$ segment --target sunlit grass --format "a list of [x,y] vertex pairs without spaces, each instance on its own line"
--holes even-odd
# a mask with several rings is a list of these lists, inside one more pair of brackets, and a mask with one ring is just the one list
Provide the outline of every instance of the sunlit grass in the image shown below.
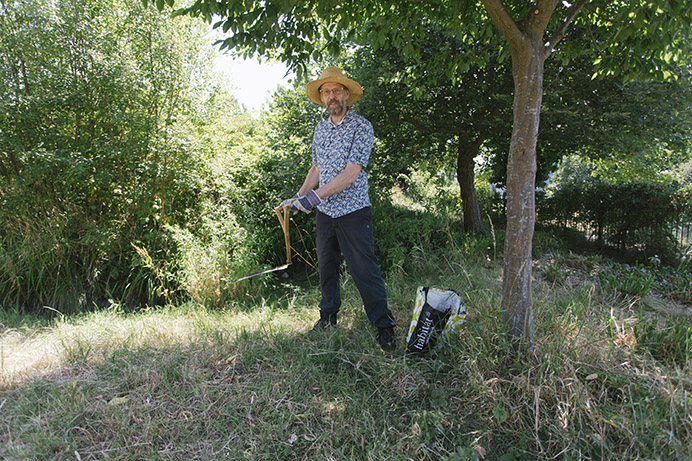
[[[49,325],[34,330],[30,328],[6,329],[2,334],[2,380],[5,384],[24,380],[38,375],[52,373],[67,365],[76,363],[91,364],[101,361],[112,350],[122,348],[136,349],[168,347],[172,346],[187,347],[194,344],[213,340],[218,335],[233,339],[239,332],[253,330],[260,321],[266,328],[272,324],[273,308],[260,301],[260,306],[253,312],[214,310],[190,304],[179,307],[170,307],[146,310],[134,313],[124,313],[116,309],[98,311],[71,317],[59,317]],[[302,318],[310,314],[306,310],[300,314],[293,310],[292,318]],[[295,322],[282,318],[282,324],[285,328]],[[294,309],[290,304],[287,308]]]

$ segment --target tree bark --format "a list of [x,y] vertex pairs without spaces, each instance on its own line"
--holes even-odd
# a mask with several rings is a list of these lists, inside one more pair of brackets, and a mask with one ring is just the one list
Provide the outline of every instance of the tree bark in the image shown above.
[[474,181],[475,175],[474,171],[475,165],[474,159],[478,154],[482,141],[480,137],[471,142],[464,142],[460,140],[458,148],[457,169],[457,179],[460,189],[460,195],[462,200],[464,228],[466,232],[472,232],[477,235],[482,233],[483,230],[480,209],[475,191],[475,186]]
[[481,0],[494,23],[509,42],[512,55],[512,70],[514,82],[513,127],[507,166],[507,227],[505,243],[502,307],[504,320],[510,335],[517,340],[520,348],[531,350],[533,346],[534,328],[532,302],[532,241],[535,225],[535,194],[536,152],[543,88],[544,62],[559,39],[544,46],[543,34],[557,4],[557,0],[537,0],[525,20],[516,23],[501,0]]
[[542,42],[539,35],[538,39],[527,38],[523,46],[512,51],[514,84],[515,88],[513,111],[514,121],[507,168],[507,228],[505,244],[504,276],[502,305],[505,322],[511,335],[521,341],[522,345],[529,349],[533,347],[534,329],[532,303],[532,241],[535,224],[535,196],[536,148],[542,99],[544,55]]

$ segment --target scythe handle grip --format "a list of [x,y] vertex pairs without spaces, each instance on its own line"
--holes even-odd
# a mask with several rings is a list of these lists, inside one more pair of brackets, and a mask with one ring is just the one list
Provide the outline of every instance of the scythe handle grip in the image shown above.
[[287,260],[287,264],[291,264],[290,237],[289,231],[290,213],[290,207],[276,207],[275,210],[283,231],[285,240]]

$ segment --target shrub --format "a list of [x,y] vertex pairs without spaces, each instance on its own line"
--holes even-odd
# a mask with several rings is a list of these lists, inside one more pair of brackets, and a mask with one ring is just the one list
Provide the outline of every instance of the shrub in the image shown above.
[[0,304],[28,310],[48,307],[67,312],[109,304],[109,298],[135,305],[165,302],[176,292],[169,262],[176,245],[162,229],[167,224],[182,222],[195,216],[203,178],[197,165],[203,142],[190,143],[189,135],[208,122],[195,106],[199,100],[207,101],[216,90],[195,85],[194,81],[211,68],[206,27],[189,19],[174,19],[132,2],[99,0],[50,2],[43,0],[7,3],[0,26],[0,42],[8,57],[0,61],[0,76],[11,76],[16,65],[24,69],[24,81],[8,78],[0,89],[0,125],[17,128],[0,131],[0,264]]
[[460,222],[454,222],[445,217],[423,209],[413,210],[392,202],[390,197],[371,193],[371,199],[373,203],[374,236],[381,269],[385,272],[394,267],[406,268],[411,262],[410,256],[415,249],[428,248],[442,248],[451,244],[450,239],[454,234],[459,235],[459,229],[463,230]]
[[230,283],[232,281],[255,270],[258,265],[256,254],[251,250],[256,247],[252,235],[238,225],[234,216],[230,215],[218,220],[205,219],[202,232],[194,234],[189,230],[178,226],[167,227],[178,247],[175,257],[177,263],[176,280],[186,295],[199,304],[218,307],[232,295],[239,287]]
[[552,223],[560,226],[576,228],[583,231],[600,245],[638,251],[647,259],[654,256],[668,263],[674,262],[678,244],[673,234],[673,229],[678,226],[689,207],[689,200],[681,189],[674,184],[633,182],[625,183],[609,183],[600,178],[592,176],[588,171],[584,172],[567,161],[560,175],[556,175],[546,194],[546,198],[538,202],[538,217],[542,223]]

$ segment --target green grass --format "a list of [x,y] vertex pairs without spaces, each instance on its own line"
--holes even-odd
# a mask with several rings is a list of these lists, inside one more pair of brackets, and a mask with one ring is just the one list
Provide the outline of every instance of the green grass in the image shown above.
[[[502,333],[500,305],[502,265],[456,241],[454,254],[440,255],[413,249],[405,269],[389,271],[387,281],[390,303],[398,321],[398,352],[392,356],[382,353],[360,305],[360,299],[350,279],[343,281],[344,304],[338,328],[309,336],[305,334],[317,317],[318,287],[284,282],[273,291],[222,309],[209,309],[191,304],[127,313],[112,309],[47,322],[26,320],[9,314],[0,319],[1,376],[0,381],[0,459],[304,459],[308,460],[541,459],[689,459],[692,455],[692,380],[689,354],[670,360],[637,343],[636,323],[669,325],[654,318],[663,316],[615,287],[616,278],[599,287],[599,272],[611,266],[601,259],[558,254],[536,262],[534,292],[536,354],[517,356]],[[404,356],[403,345],[418,284],[456,289],[470,313],[461,331],[437,356],[416,359]],[[662,343],[665,328],[646,334]],[[676,325],[690,318],[676,318]]]

